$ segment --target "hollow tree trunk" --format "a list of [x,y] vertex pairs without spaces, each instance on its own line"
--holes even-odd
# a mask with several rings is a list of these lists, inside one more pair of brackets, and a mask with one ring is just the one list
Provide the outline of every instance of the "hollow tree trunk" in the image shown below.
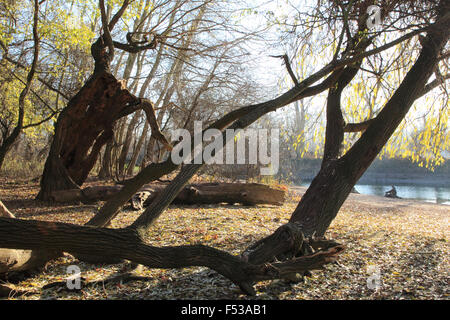
[[[140,109],[144,110],[152,130],[152,134],[168,148],[169,144],[160,131],[157,123],[152,104],[147,100],[136,97],[128,91],[123,82],[116,79],[109,71],[109,67],[96,62],[94,73],[81,89],[69,102],[67,106],[59,115],[55,129],[55,133],[49,155],[45,164],[41,184],[41,188],[37,198],[43,200],[50,200],[52,191],[77,188],[83,184],[94,165],[102,148],[113,136],[113,126],[116,121]],[[92,47],[98,46],[99,40]]]
[[38,198],[43,200],[48,199],[53,190],[59,190],[70,189],[83,184],[98,157],[101,148],[112,136],[113,132],[112,128],[114,123],[127,106],[137,102],[122,85],[123,84],[107,72],[96,72],[87,82],[74,98],[70,100],[68,105],[60,115],[57,122],[52,147],[46,162],[41,183],[41,188]]

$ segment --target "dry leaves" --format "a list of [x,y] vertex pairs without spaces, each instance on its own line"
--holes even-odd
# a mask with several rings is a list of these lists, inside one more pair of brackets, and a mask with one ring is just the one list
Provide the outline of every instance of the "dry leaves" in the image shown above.
[[[304,283],[290,284],[283,281],[267,281],[256,284],[257,297],[247,297],[229,280],[206,268],[160,269],[142,268],[137,275],[151,277],[151,280],[120,283],[97,284],[74,291],[57,288],[41,289],[44,285],[58,281],[64,281],[69,275],[65,272],[68,266],[74,264],[79,266],[85,279],[89,281],[96,281],[118,274],[127,265],[91,265],[80,262],[68,255],[50,263],[44,272],[15,285],[18,291],[27,290],[29,294],[11,297],[11,299],[448,299],[450,294],[449,281],[449,249],[448,244],[450,207],[434,205],[425,206],[417,202],[396,202],[391,200],[352,195],[345,204],[327,232],[327,236],[346,244],[347,249],[335,264],[327,265],[324,271],[316,271]],[[251,207],[223,205],[205,206],[173,206],[164,213],[147,235],[148,244],[158,246],[195,244],[200,243],[238,254],[253,242],[271,233],[282,224],[287,222],[300,196],[291,192],[291,199],[282,207],[265,206]],[[0,198],[10,210],[20,218],[67,222],[83,224],[91,218],[101,204],[91,205],[76,204],[52,206],[32,200],[38,191],[38,184],[12,183],[3,182],[0,191]],[[115,229],[131,224],[140,213],[125,210],[111,223]],[[376,278],[375,286],[368,285],[368,280]]]

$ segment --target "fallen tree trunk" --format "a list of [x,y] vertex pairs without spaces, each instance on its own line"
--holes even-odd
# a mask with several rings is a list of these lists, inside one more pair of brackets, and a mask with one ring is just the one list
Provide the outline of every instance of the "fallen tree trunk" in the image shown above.
[[[35,266],[41,266],[53,258],[55,254],[46,250],[25,250],[7,249],[0,247],[0,274],[11,272],[27,270],[35,268]],[[0,200],[0,217],[15,218],[14,214],[11,213],[4,204]]]
[[[204,183],[200,184],[192,184],[185,186],[174,200],[173,203],[180,204],[206,204],[227,203],[231,204],[240,203],[244,205],[269,204],[276,205],[282,205],[285,199],[285,191],[262,184],[254,183]],[[52,193],[52,200],[59,202],[64,202],[79,201],[84,202],[103,201],[108,200],[115,196],[123,187],[119,185],[114,186],[99,186],[87,187],[83,189],[75,189],[56,191]],[[131,201],[133,209],[139,210],[148,205],[161,193],[167,184],[148,184],[143,187],[132,197]]]
[[[173,203],[180,204],[206,204],[227,203],[231,204],[240,203],[244,205],[269,204],[276,205],[282,205],[285,199],[285,191],[280,189],[273,188],[263,184],[253,183],[204,183],[200,184],[192,184],[185,186],[174,200]],[[148,199],[144,202],[144,206],[148,206],[165,187],[165,185],[161,185],[153,190],[154,191]]]
[[[242,289],[247,294],[255,294],[253,287],[254,282],[273,279],[285,279],[296,273],[302,273],[308,270],[322,269],[324,264],[335,261],[337,255],[344,251],[344,246],[337,244],[329,247],[327,241],[325,246],[318,242],[319,250],[312,254],[305,256],[287,255],[291,257],[284,261],[275,261],[271,259],[262,263],[252,263],[247,259],[210,247],[202,245],[196,245],[157,247],[151,246],[142,241],[140,233],[131,228],[118,229],[96,228],[63,223],[5,218],[0,218],[0,247],[5,248],[43,250],[58,252],[64,251],[77,255],[94,255],[100,258],[126,260],[152,268],[177,268],[193,266],[205,266],[228,278]],[[287,253],[291,251],[298,252],[298,243],[288,236],[281,239],[286,246],[283,251]],[[296,232],[294,237],[302,239],[301,232]],[[294,225],[288,229],[301,227]],[[286,233],[282,229],[281,234]],[[314,239],[310,240],[315,243]]]
[[51,200],[57,202],[69,202],[78,201],[86,203],[98,201],[104,201],[108,200],[122,189],[123,186],[117,185],[115,186],[96,186],[88,187],[81,189],[72,189],[53,191],[50,197]]

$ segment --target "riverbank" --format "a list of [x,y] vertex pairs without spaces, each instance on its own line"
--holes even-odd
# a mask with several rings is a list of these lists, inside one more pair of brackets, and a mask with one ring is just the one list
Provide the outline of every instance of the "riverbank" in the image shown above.
[[[359,208],[363,211],[376,212],[382,212],[386,213],[391,212],[406,212],[410,213],[425,212],[429,214],[446,215],[448,220],[450,217],[450,206],[442,204],[430,203],[425,201],[410,199],[400,199],[388,198],[379,196],[351,193],[340,210],[345,210]],[[301,197],[308,187],[296,186],[291,186],[290,188],[297,196]]]

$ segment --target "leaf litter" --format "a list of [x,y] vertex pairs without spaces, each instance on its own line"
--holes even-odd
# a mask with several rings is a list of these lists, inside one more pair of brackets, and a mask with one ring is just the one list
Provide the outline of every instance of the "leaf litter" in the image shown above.
[[[18,294],[13,295],[8,299],[72,299],[76,300],[97,299],[280,299],[288,300],[309,299],[439,299],[448,300],[450,296],[449,278],[449,248],[448,244],[450,207],[410,201],[403,201],[357,195],[351,195],[326,233],[326,237],[335,239],[346,245],[346,249],[337,262],[326,266],[324,270],[312,271],[312,276],[299,283],[288,283],[282,280],[266,281],[255,284],[257,295],[253,297],[246,296],[232,282],[204,266],[175,269],[160,269],[140,268],[136,275],[147,277],[145,281],[132,281],[124,283],[102,283],[103,279],[119,274],[127,268],[128,262],[112,265],[95,265],[77,261],[70,253],[49,263],[42,272],[13,285]],[[261,206],[249,207],[237,205],[181,206],[172,206],[164,212],[147,234],[146,240],[150,245],[163,246],[198,244],[208,245],[237,255],[254,242],[270,234],[282,224],[287,222],[301,195],[293,191],[283,206]],[[72,223],[81,225],[87,222],[104,203],[100,202],[93,205],[75,204],[51,204],[34,200],[39,187],[36,183],[8,182],[0,186],[0,198],[18,218]],[[77,265],[81,270],[82,277],[89,282],[97,281],[94,285],[82,286],[81,290],[70,290],[58,286],[42,289],[46,285],[67,280],[67,267],[71,265]],[[112,228],[125,227],[133,222],[141,213],[124,209],[112,222]],[[369,281],[377,278],[376,286],[370,286]]]

